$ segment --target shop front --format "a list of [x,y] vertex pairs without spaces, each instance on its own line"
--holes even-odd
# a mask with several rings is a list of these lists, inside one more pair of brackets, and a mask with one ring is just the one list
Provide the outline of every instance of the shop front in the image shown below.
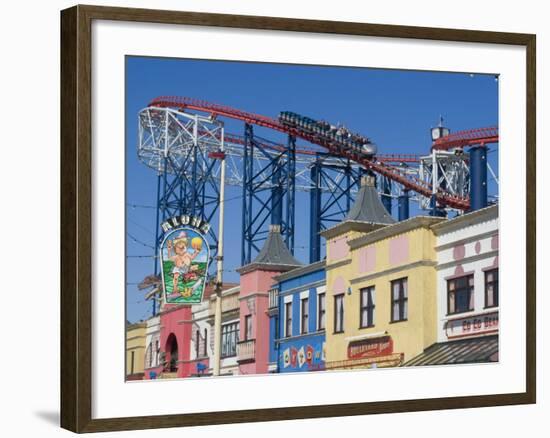
[[403,360],[403,353],[394,352],[394,342],[390,335],[371,335],[361,337],[355,340],[349,340],[347,348],[347,358],[340,361],[331,361],[327,366],[328,369],[365,368],[392,367],[399,366]]
[[273,302],[273,308],[270,314],[273,322],[270,333],[271,355],[271,362],[276,364],[275,371],[281,373],[325,370],[326,348],[325,337],[326,307],[325,262],[320,261],[279,275],[274,279],[278,282],[274,290],[277,294]]
[[498,206],[495,205],[469,213],[433,226],[433,230],[436,236],[438,313],[437,324],[437,343],[431,346],[420,355],[405,365],[433,365],[498,362],[499,358],[499,227]]
[[[324,232],[328,242],[327,267],[327,369],[378,368],[399,366],[421,353],[429,346],[436,342],[437,315],[435,238],[430,227],[443,219],[417,216],[411,219],[363,232],[346,231],[345,227],[330,229]],[[346,249],[339,251],[338,244],[344,238]]]

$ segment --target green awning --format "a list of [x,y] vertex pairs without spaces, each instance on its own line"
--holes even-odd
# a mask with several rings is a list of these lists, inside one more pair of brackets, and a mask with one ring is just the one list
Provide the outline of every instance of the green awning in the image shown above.
[[482,363],[498,361],[498,354],[499,348],[498,335],[494,335],[448,342],[442,343],[436,343],[429,347],[422,353],[404,364],[403,366],[416,366],[473,363]]

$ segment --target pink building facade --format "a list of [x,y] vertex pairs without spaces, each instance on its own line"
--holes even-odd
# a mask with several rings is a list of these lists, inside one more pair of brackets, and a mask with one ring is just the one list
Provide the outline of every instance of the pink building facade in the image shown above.
[[165,360],[161,360],[162,371],[161,376],[165,373],[173,377],[186,377],[190,375],[190,349],[192,330],[192,312],[190,306],[168,305],[162,311],[160,315],[161,324],[160,331],[161,357],[163,356]]
[[[213,355],[214,341],[214,334],[213,330],[214,316],[211,312],[211,297],[214,293],[213,286],[207,286],[205,290],[204,299],[202,303],[195,305],[163,305],[159,316],[160,322],[159,337],[160,352],[157,366],[148,369],[145,378],[165,378],[199,377],[211,374],[211,359]],[[234,287],[235,283],[225,283],[222,290]]]
[[240,328],[239,341],[237,345],[237,360],[239,364],[239,374],[263,374],[268,372],[270,336],[270,321],[268,313],[269,301],[269,291],[275,282],[272,278],[282,273],[296,268],[301,265],[292,255],[281,238],[279,226],[272,225],[263,248],[253,262],[242,267],[238,270],[241,275],[240,280],[239,306],[240,310]]
[[273,282],[273,277],[281,273],[280,271],[257,269],[241,275],[241,281],[239,301],[240,307],[240,336],[239,343],[237,348],[240,374],[258,374],[267,373],[268,369],[269,341],[269,316],[267,315],[269,291]]

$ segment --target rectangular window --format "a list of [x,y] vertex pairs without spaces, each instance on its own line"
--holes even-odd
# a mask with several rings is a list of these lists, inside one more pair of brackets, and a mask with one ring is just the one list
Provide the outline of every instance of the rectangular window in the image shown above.
[[301,301],[301,334],[305,334],[308,333],[309,315],[309,299],[307,298],[302,298]]
[[196,357],[198,358],[200,355],[200,332],[201,331],[197,330],[196,331],[195,338],[196,336],[195,343],[195,349]]
[[239,338],[239,322],[235,322],[233,323],[222,325],[221,354],[222,358],[234,356],[236,355],[236,348],[237,342]]
[[498,278],[498,268],[493,270],[487,271],[485,273],[485,308],[496,307],[499,305]]
[[391,282],[391,296],[392,300],[391,313],[391,322],[395,322],[404,321],[408,319],[408,285],[407,278],[402,278]]
[[206,357],[208,356],[208,352],[207,348],[208,344],[208,332],[207,328],[204,328],[204,341],[203,352],[203,356]]
[[159,340],[156,340],[155,343],[155,366],[158,366],[159,362],[160,351],[160,347]]
[[131,365],[130,374],[134,374],[135,357],[135,353],[133,350],[131,353]]
[[474,310],[474,275],[468,275],[458,278],[452,279],[447,281],[448,303],[448,314],[456,314]]
[[334,333],[340,333],[344,331],[344,294],[334,296],[334,311],[335,309],[334,318]]
[[325,328],[325,315],[326,311],[325,298],[325,294],[324,293],[318,295],[318,330],[324,330]]
[[291,302],[287,302],[286,304],[285,302],[285,329],[284,336],[289,338],[292,334],[292,304]]
[[149,345],[147,349],[147,367],[150,368],[152,367],[153,362],[153,358],[152,343],[149,343]]
[[245,339],[243,340],[248,340],[252,339],[252,315],[246,315],[245,318]]
[[371,286],[360,290],[360,328],[374,327],[375,294],[375,290],[374,286]]

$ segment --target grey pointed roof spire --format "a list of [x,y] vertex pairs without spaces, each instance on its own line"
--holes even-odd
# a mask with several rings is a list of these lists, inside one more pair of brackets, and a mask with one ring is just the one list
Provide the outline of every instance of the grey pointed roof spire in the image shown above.
[[253,263],[284,265],[300,266],[302,264],[295,259],[283,240],[280,231],[280,225],[270,225],[269,229],[269,233],[263,247],[254,260]]
[[355,221],[366,222],[376,224],[394,224],[396,221],[388,212],[382,203],[375,188],[375,176],[371,175],[366,175],[361,178],[361,186],[354,203],[344,221]]
[[242,273],[259,268],[266,268],[281,271],[286,271],[303,265],[297,260],[293,256],[283,240],[280,231],[280,225],[270,225],[268,235],[264,245],[256,257],[251,263],[240,268],[237,271]]

